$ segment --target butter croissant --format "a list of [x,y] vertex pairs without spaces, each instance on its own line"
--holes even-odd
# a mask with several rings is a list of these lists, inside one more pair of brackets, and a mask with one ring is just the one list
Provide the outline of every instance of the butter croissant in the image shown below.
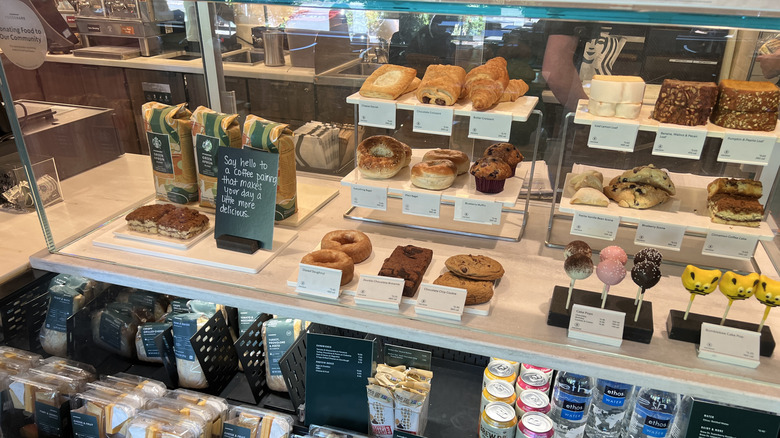
[[489,60],[483,65],[472,69],[466,76],[466,90],[468,97],[472,100],[472,105],[475,110],[484,110],[489,108],[499,101],[505,89],[509,83],[508,73],[506,67],[507,64],[505,59],[501,57],[497,57]]

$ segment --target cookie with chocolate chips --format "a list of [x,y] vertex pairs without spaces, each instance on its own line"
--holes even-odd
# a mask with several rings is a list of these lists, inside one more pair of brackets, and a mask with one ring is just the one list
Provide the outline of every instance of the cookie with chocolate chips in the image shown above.
[[445,261],[445,266],[454,274],[461,277],[477,280],[497,280],[503,276],[504,270],[501,264],[497,261],[489,257],[481,255],[467,255],[456,255],[449,258]]

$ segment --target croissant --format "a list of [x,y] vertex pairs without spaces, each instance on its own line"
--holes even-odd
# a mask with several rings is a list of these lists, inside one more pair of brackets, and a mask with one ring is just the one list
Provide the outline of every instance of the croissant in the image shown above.
[[496,57],[489,60],[483,65],[472,69],[466,76],[466,90],[468,97],[472,100],[472,105],[475,110],[484,110],[489,108],[498,102],[509,82],[508,73],[506,67],[507,64],[505,59],[501,57]]
[[434,65],[427,66],[425,74],[419,86],[416,91],[416,96],[420,102],[446,106],[451,106],[458,100],[465,80],[466,73],[462,67],[449,65]]
[[527,93],[530,87],[521,79],[516,80],[512,79],[514,80],[510,80],[508,85],[500,97],[499,102],[513,102]]

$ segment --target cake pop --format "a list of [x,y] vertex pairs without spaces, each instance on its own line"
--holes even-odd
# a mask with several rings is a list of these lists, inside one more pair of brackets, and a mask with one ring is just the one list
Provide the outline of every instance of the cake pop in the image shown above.
[[[634,257],[633,262],[635,266],[640,263],[644,261],[648,261],[654,264],[660,268],[663,258],[660,252],[655,249],[651,248],[645,248],[636,253]],[[641,286],[637,291],[635,299],[635,305],[637,305],[641,296],[642,292]]]
[[614,246],[609,246],[600,251],[599,255],[602,262],[606,260],[613,259],[618,260],[624,267],[627,262],[627,255],[625,251],[621,247],[613,245]]
[[772,307],[780,306],[780,281],[773,280],[761,274],[759,281],[758,289],[755,293],[755,297],[766,306],[766,308],[761,322],[757,332],[761,332]]
[[719,285],[719,290],[727,297],[729,301],[722,318],[720,324],[724,325],[728,313],[734,301],[745,300],[753,295],[758,286],[760,277],[758,273],[753,273],[746,275],[740,275],[728,270],[728,272],[724,273]]
[[625,278],[626,271],[623,265],[619,260],[614,259],[602,260],[597,266],[596,272],[599,279],[605,284],[602,293],[602,301],[601,308],[605,307],[606,300],[610,286],[618,284]]
[[565,260],[575,254],[583,254],[588,257],[592,257],[592,251],[590,247],[586,242],[580,240],[576,240],[571,242],[565,247],[564,252]]
[[567,258],[564,263],[564,268],[567,274],[571,279],[566,304],[566,309],[568,310],[570,303],[571,296],[575,281],[588,278],[593,272],[594,266],[590,256],[581,253],[579,254],[575,254]]
[[683,285],[691,294],[689,303],[683,319],[687,320],[691,306],[696,295],[706,295],[714,291],[722,274],[720,270],[705,270],[691,265],[687,265],[681,277]]
[[635,263],[631,271],[631,277],[635,284],[639,286],[640,294],[634,320],[636,322],[638,318],[643,301],[645,291],[655,286],[660,281],[661,275],[659,266],[648,260]]

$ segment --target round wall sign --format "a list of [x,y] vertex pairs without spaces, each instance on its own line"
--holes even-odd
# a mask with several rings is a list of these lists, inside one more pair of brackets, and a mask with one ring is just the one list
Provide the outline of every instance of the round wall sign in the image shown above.
[[47,40],[44,28],[36,13],[28,6],[18,0],[4,0],[2,10],[0,10],[0,48],[10,61],[19,67],[30,70],[37,68],[44,63],[47,50]]

